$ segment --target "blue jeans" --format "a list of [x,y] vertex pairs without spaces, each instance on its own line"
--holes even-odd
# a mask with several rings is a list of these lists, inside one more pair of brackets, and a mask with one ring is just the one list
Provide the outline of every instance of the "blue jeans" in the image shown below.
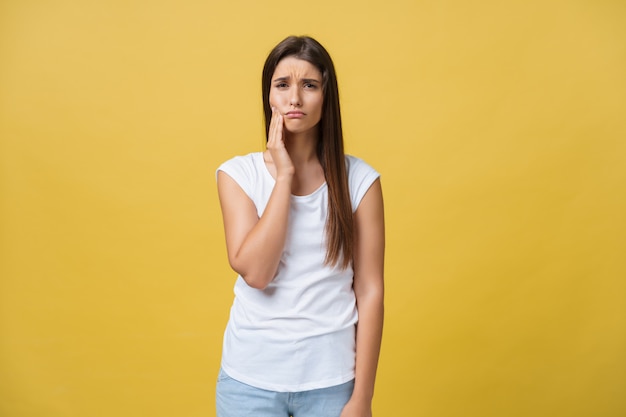
[[216,399],[217,417],[339,417],[345,405],[351,397],[354,386],[354,380],[333,387],[297,392],[279,392],[269,391],[253,387],[235,380],[228,376],[224,371],[220,370],[216,392]]

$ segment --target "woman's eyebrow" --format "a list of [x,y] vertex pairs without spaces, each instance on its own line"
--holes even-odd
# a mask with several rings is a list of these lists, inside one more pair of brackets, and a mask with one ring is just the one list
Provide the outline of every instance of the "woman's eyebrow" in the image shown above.
[[[300,80],[305,83],[320,83],[321,81],[317,80],[319,79],[309,78],[304,78]],[[289,76],[282,76],[284,77],[279,77],[273,80],[273,82],[277,82],[288,81],[292,78]]]

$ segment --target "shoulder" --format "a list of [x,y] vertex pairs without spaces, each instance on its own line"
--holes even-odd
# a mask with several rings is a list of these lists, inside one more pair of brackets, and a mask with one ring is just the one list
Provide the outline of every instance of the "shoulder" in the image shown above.
[[255,152],[245,155],[235,156],[221,164],[216,171],[216,177],[219,171],[223,171],[237,181],[241,176],[248,177],[257,175],[260,167],[259,161],[263,162],[262,152]]
[[220,171],[224,173],[229,177],[252,199],[255,191],[258,187],[259,183],[263,181],[263,174],[262,170],[265,169],[262,152],[255,152],[246,155],[236,156],[226,161],[219,166],[216,171],[216,177],[219,186],[219,179],[218,175]]
[[374,168],[362,159],[352,155],[345,155],[347,171],[349,175],[355,176],[371,174],[380,175]]
[[351,155],[345,155],[349,189],[350,189],[353,211],[356,210],[361,200],[367,192],[376,179],[380,178],[380,173],[362,159]]
[[257,163],[258,159],[261,158],[262,160],[262,152],[255,152],[244,155],[238,155],[231,158],[222,163],[217,169],[217,171],[223,170],[227,170],[233,168],[237,168],[254,167]]

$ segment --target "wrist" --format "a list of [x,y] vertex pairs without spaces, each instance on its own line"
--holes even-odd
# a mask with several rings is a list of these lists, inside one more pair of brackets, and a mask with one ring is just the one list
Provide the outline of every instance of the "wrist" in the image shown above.
[[358,402],[365,405],[371,405],[373,398],[373,393],[365,392],[358,390],[357,391],[356,387],[351,396],[351,400],[354,401]]
[[283,183],[291,184],[295,173],[287,171],[289,172],[285,172],[277,173],[275,181],[278,183],[280,182]]

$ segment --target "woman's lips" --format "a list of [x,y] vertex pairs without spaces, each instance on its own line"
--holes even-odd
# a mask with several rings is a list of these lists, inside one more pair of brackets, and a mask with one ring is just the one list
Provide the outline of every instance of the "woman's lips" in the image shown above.
[[288,112],[284,115],[288,118],[301,118],[306,114],[300,111],[291,111],[289,112]]

